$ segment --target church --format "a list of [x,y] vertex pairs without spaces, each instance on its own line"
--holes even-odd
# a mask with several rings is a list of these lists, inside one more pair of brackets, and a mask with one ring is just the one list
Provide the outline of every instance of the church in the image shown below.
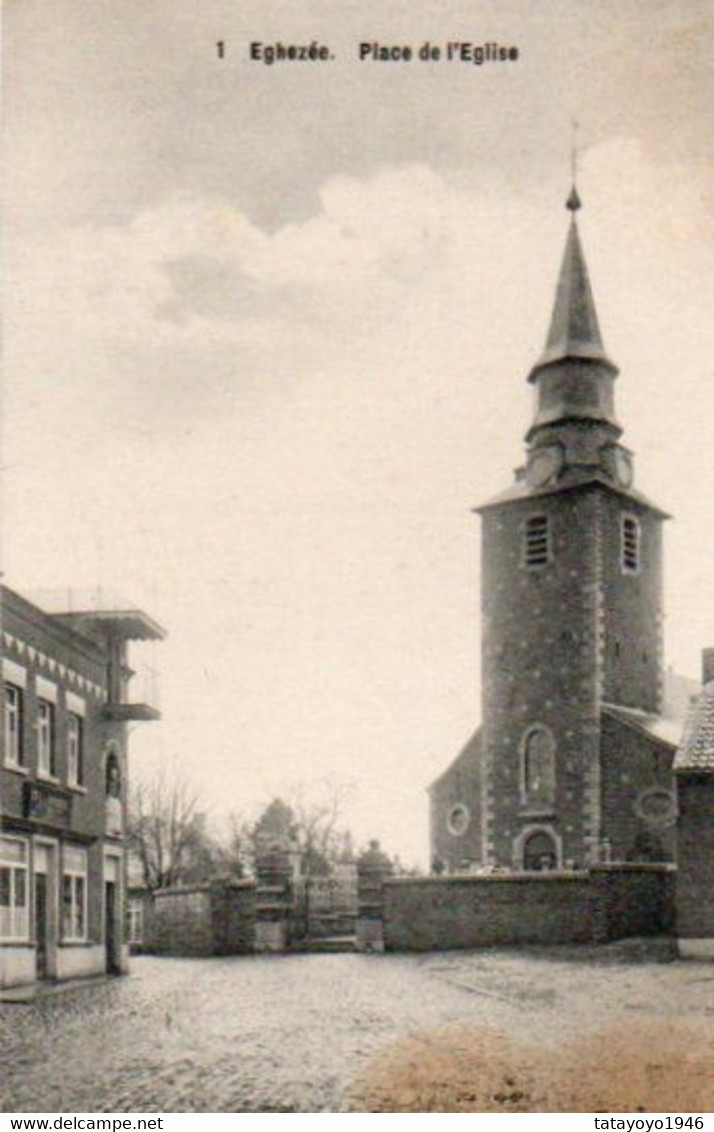
[[482,549],[482,724],[463,750],[430,788],[432,866],[435,872],[484,872],[580,869],[612,862],[670,862],[674,860],[676,808],[673,762],[682,731],[682,705],[672,705],[663,664],[662,533],[667,514],[635,487],[634,461],[615,411],[616,366],[603,343],[578,225],[581,203],[575,186],[567,201],[569,226],[546,345],[527,378],[535,393],[535,413],[525,438],[525,459],[509,488],[480,506]]

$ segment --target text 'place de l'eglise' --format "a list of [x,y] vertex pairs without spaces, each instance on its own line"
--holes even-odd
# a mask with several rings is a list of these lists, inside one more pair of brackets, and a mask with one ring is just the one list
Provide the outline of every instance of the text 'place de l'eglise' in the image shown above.
[[[546,347],[527,377],[536,394],[536,410],[526,437],[526,460],[509,489],[480,507],[482,538],[482,707],[480,728],[431,788],[431,874],[399,877],[375,842],[354,863],[353,902],[337,912],[345,936],[358,950],[410,950],[524,943],[601,942],[627,936],[677,937],[681,954],[714,952],[714,650],[705,649],[701,690],[664,669],[662,568],[664,511],[634,487],[634,461],[614,409],[617,369],[603,342],[578,228],[579,196],[574,188],[568,200],[569,227]],[[252,875],[196,886],[130,894],[127,870],[127,724],[159,717],[147,698],[134,694],[127,642],[162,638],[163,629],[134,607],[51,609],[5,588],[2,595],[3,728],[0,767],[0,988],[126,971],[130,895],[143,949],[211,955],[306,946],[305,927],[296,928],[302,866],[288,828],[266,826]]]

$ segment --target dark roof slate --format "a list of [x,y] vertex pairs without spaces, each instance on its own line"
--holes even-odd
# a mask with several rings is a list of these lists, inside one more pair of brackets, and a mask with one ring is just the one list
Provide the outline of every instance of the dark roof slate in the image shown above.
[[674,766],[675,771],[702,771],[714,773],[714,682],[705,684],[697,701],[692,704],[682,740],[675,757]]
[[473,769],[478,774],[481,756],[481,729],[480,725],[465,745],[447,767],[431,783],[427,788],[428,793],[433,790],[449,775],[454,771],[459,764],[473,761]]
[[616,371],[604,348],[588,273],[576,222],[573,214],[569,230],[558,283],[551,322],[545,348],[532,373],[545,366],[568,359],[579,359],[599,362]]

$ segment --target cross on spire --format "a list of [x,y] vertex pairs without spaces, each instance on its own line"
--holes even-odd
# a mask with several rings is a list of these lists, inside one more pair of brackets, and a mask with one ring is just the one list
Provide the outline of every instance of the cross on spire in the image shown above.
[[566,208],[570,211],[573,216],[583,206],[577,190],[578,155],[577,136],[577,132],[579,128],[579,124],[574,117],[571,122],[572,133],[571,136],[571,175],[572,187],[566,203]]

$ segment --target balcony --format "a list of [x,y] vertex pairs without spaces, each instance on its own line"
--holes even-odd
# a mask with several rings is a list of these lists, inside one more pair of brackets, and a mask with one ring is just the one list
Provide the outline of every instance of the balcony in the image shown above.
[[161,719],[161,711],[159,705],[157,672],[153,668],[145,667],[138,671],[132,672],[120,697],[112,696],[104,706],[103,715],[106,720],[118,722],[142,722],[155,721]]

